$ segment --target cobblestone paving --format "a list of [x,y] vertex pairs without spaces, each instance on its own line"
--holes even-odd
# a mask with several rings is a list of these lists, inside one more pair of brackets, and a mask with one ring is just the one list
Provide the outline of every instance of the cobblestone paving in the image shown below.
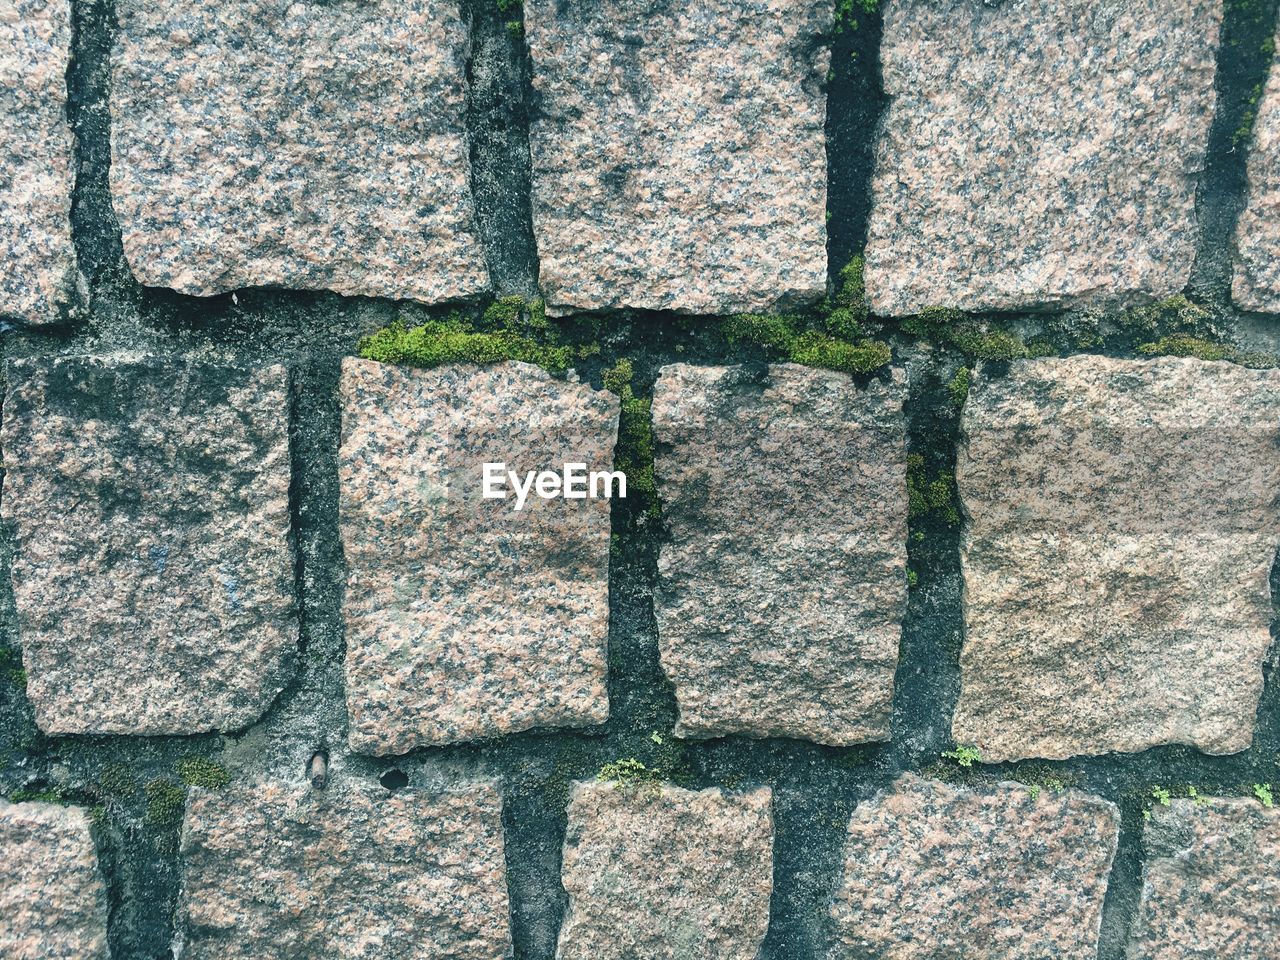
[[297,958],[892,960],[1270,960],[1280,948],[1275,870],[1280,759],[1275,593],[1280,584],[1280,282],[1275,277],[1276,0],[599,0],[403,0],[0,0],[0,355],[0,958]]

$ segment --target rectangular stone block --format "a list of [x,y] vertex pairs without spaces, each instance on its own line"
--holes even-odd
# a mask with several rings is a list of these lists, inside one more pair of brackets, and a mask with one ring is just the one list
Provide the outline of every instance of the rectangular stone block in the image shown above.
[[1126,960],[1177,960],[1229,958],[1236,960],[1260,960],[1280,956],[1280,876],[1275,868],[1280,856],[1280,809],[1267,809],[1252,799],[1176,800],[1166,807],[1155,806],[1144,835],[1146,854],[1142,894]]
[[965,636],[961,658],[962,688],[952,727],[955,740],[978,746],[985,761],[1137,751],[1178,742],[1216,755],[1241,751],[1251,742],[1271,637],[1270,574],[1280,533],[1280,371],[1247,369],[1230,363],[1171,358],[1135,361],[1079,356],[1014,363],[1005,377],[983,370],[976,376],[963,415],[957,479],[967,524],[962,546]]
[[768,926],[773,874],[771,792],[767,787],[735,795],[712,789],[693,792],[664,784],[575,783],[570,800],[561,880],[570,900],[558,941],[557,960],[627,960],[637,957],[665,960],[704,957],[720,960],[756,960]]
[[697,737],[728,735],[796,737],[838,746],[887,739],[906,585],[907,494],[903,375],[857,387],[847,375],[789,364],[761,368],[676,365],[661,370],[652,405],[655,438],[660,444],[655,466],[668,536],[661,547],[655,603],[662,665],[674,686],[680,712],[677,735]]
[[298,637],[294,605],[294,568],[290,537],[287,373],[282,366],[245,370],[186,360],[123,356],[72,356],[9,361],[3,414],[4,484],[0,510],[13,539],[12,579],[29,697],[41,730],[56,734],[183,734],[241,729],[261,716],[292,676]]
[[300,778],[299,784],[259,783],[214,793],[195,789],[189,798],[182,839],[183,885],[179,922],[183,932],[183,960],[293,960],[299,958],[410,960],[505,960],[511,956],[501,797],[494,785],[482,783],[435,793],[411,788],[391,793],[375,784],[335,783],[325,790],[310,790]]
[[1236,260],[1234,266],[1232,297],[1237,305],[1247,310],[1280,312],[1280,61],[1273,61],[1255,117],[1247,164],[1247,200],[1237,222],[1235,237]]
[[858,806],[849,824],[843,880],[831,907],[832,937],[828,960],[934,960],[953,957],[968,960],[1092,960],[1096,958],[1107,879],[1118,843],[1119,813],[1110,802],[1078,792],[1032,794],[1025,787],[1009,785],[970,789],[905,775],[889,790]]
[[349,358],[342,371],[341,528],[346,565],[346,684],[352,749],[378,754],[400,754],[424,745],[454,743],[539,728],[601,724],[608,717],[607,672],[609,509],[608,499],[543,499],[533,492],[518,511],[514,499],[483,499],[484,463],[503,463],[521,475],[581,462],[590,471],[610,470],[618,420],[617,398],[580,383],[558,380],[532,364],[458,365],[422,371]]
[[605,0],[589,3],[528,0],[523,8],[537,104],[531,127],[533,218],[540,259],[540,280],[550,313],[629,307],[709,314],[759,310],[822,297],[827,277],[826,232],[825,76],[831,59],[823,37],[831,28],[831,0],[688,0]]
[[434,302],[476,294],[489,286],[487,270],[476,232],[465,121],[468,35],[457,5],[449,0],[364,0],[360,3],[296,2],[292,0],[119,0],[120,41],[113,60],[111,189],[128,263],[140,282],[202,297],[250,286],[273,286]]
[[62,320],[80,311],[88,295],[71,238],[70,215],[75,178],[75,138],[67,123],[67,73],[72,35],[70,0],[0,0],[0,147],[0,262],[0,314],[36,324]]
[[8,960],[107,960],[107,894],[100,872],[89,818],[82,809],[41,803],[12,804],[0,800],[0,956]]
[[932,305],[975,311],[1100,304],[1116,305],[1172,295],[1187,284],[1197,242],[1195,200],[1215,105],[1215,75],[1222,0],[1026,0],[1016,3],[976,3],[971,0],[905,0],[886,4],[881,66],[888,106],[877,147],[866,258],[866,289],[874,312],[890,315],[912,314]]

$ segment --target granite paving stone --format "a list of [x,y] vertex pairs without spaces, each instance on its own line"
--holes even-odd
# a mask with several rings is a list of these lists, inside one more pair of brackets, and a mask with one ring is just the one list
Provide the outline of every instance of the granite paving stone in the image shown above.
[[466,67],[470,40],[458,6],[449,0],[366,0],[360,3],[281,0],[165,0],[119,0],[120,39],[113,60],[111,191],[128,262],[140,282],[202,297],[257,285],[434,302],[475,295],[488,288],[488,273],[475,228],[466,127]]
[[984,368],[976,377],[964,411],[956,477],[967,522],[962,544],[965,636],[961,658],[962,688],[952,727],[956,742],[976,745],[986,761],[1139,751],[1162,744],[1188,744],[1213,755],[1242,751],[1251,744],[1273,617],[1269,580],[1280,536],[1280,372],[1187,358],[1140,361],[1079,356],[1014,363],[1006,377]]
[[1176,294],[1187,284],[1198,238],[1195,202],[1215,106],[1215,73],[1222,0],[1021,0],[1015,3],[978,3],[971,0],[905,0],[885,4],[881,67],[888,104],[877,144],[866,258],[866,287],[873,312],[888,315],[912,314],[934,305],[974,311],[1123,304]]
[[293,675],[298,640],[290,527],[287,372],[281,366],[244,369],[191,360],[115,355],[20,359],[8,362],[2,434],[6,467],[0,511],[13,534],[12,581],[29,696],[40,729],[49,734],[188,734],[241,729],[260,717]]
[[617,398],[581,383],[556,379],[539,367],[515,362],[486,367],[459,364],[421,371],[349,358],[342,371],[341,530],[347,573],[345,601],[347,698],[352,748],[374,754],[400,754],[419,746],[460,742],[541,727],[590,726],[608,718],[606,646],[608,625],[609,499],[529,499],[516,511],[514,498],[483,499],[483,464],[502,463],[522,476],[579,462],[592,471],[610,470],[618,420]]
[[1280,62],[1273,61],[1257,108],[1247,162],[1247,199],[1236,225],[1235,242],[1236,256],[1231,297],[1237,305],[1249,310],[1275,312],[1280,310]]
[[797,737],[837,746],[888,739],[894,680],[906,593],[907,492],[903,373],[859,387],[845,374],[788,364],[759,367],[700,367],[680,364],[664,367],[655,386],[652,413],[659,449],[655,466],[667,534],[661,548],[655,602],[662,666],[674,685],[680,713],[676,734],[691,737],[733,735]]
[[830,0],[605,0],[589,3],[527,0],[524,19],[537,107],[532,119],[533,219],[540,258],[540,279],[551,314],[630,307],[696,313],[731,313],[815,300],[826,291],[826,232],[825,78],[831,57],[823,38],[833,22]]

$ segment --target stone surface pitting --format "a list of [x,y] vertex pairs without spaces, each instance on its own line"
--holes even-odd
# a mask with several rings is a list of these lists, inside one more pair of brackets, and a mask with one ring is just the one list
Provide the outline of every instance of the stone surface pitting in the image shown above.
[[1237,222],[1235,240],[1237,256],[1234,267],[1232,298],[1237,305],[1250,310],[1280,312],[1280,61],[1273,60],[1256,114],[1247,164],[1247,200]]
[[300,777],[298,784],[254,784],[220,792],[193,791],[188,803],[182,841],[184,960],[278,960],[325,956],[342,960],[506,960],[511,954],[501,798],[495,785],[482,783],[439,792],[410,788],[391,793],[375,784],[332,784],[324,790],[311,790]]
[[1146,859],[1141,900],[1127,956],[1128,960],[1266,960],[1280,955],[1280,875],[1275,867],[1280,858],[1280,809],[1267,809],[1251,798],[1197,802],[1176,799],[1167,807],[1155,806],[1145,832]]
[[1198,237],[1194,203],[1215,104],[1214,82],[1222,0],[1022,0],[1016,3],[977,3],[972,0],[905,0],[886,4],[881,63],[888,106],[877,150],[866,260],[867,291],[873,311],[889,315],[911,314],[931,305],[988,310],[1098,302],[1116,304],[1177,293],[1187,283]]
[[40,803],[13,804],[0,800],[0,955],[7,960],[107,960],[107,897],[87,814],[79,808]]
[[1137,751],[1161,744],[1186,743],[1213,755],[1241,751],[1250,745],[1271,637],[1269,578],[1280,536],[1280,372],[1182,358],[1136,361],[1080,356],[1074,358],[1015,362],[1006,377],[978,373],[963,414],[956,479],[968,524],[962,542],[966,636],[961,656],[962,690],[952,726],[956,742],[976,744],[985,761]]
[[87,298],[71,236],[70,215],[75,177],[75,139],[66,121],[67,74],[72,32],[69,0],[0,0],[0,145],[0,262],[0,315],[13,316],[30,323],[57,321],[75,312]]
[[4,482],[0,507],[14,538],[12,577],[29,696],[40,728],[48,733],[185,734],[242,728],[262,715],[292,675],[297,646],[288,493],[290,478],[287,374],[281,366],[244,370],[178,359],[77,356],[9,361],[3,414]]
[[561,880],[570,899],[559,937],[557,960],[626,960],[637,957],[665,960],[706,957],[718,960],[756,960],[767,929],[773,875],[771,793],[768,787],[733,795],[714,788],[695,792],[666,785],[577,782],[571,794]]
[[532,120],[533,217],[540,258],[540,280],[551,312],[629,307],[712,314],[754,310],[821,297],[826,285],[825,77],[831,57],[820,36],[831,27],[830,0],[606,0],[590,3],[528,0],[523,7],[538,107]]
[[517,471],[560,469],[565,462],[586,463],[590,470],[610,470],[618,417],[617,398],[579,383],[558,380],[538,367],[516,362],[487,367],[454,365],[423,371],[353,359],[343,362],[340,526],[346,563],[346,684],[352,748],[376,754],[399,754],[423,745],[460,742],[540,727],[591,726],[607,719],[606,663],[610,508],[608,499],[542,500],[532,494],[519,513],[509,500],[481,500],[483,463],[504,462]]
[[844,374],[787,364],[767,368],[675,366],[660,371],[652,406],[655,437],[661,446],[655,465],[668,536],[661,547],[655,604],[663,669],[674,684],[680,711],[677,733],[684,736],[787,736],[840,745],[887,739],[906,587],[907,496],[903,374],[859,388]]
[[291,0],[166,0],[121,0],[112,97],[112,195],[129,264],[141,283],[207,296],[246,286],[277,286],[433,302],[476,294],[488,286],[488,273],[476,233],[465,125],[465,69],[470,44],[457,5],[449,0],[367,0],[361,3],[295,2]]
[[1042,792],[1036,797],[1024,786],[1007,785],[970,789],[906,775],[892,789],[857,807],[849,825],[843,880],[832,906],[831,960],[936,960],[955,957],[967,960],[1095,960],[1103,903],[1119,830],[1119,813],[1111,803],[1087,794]]

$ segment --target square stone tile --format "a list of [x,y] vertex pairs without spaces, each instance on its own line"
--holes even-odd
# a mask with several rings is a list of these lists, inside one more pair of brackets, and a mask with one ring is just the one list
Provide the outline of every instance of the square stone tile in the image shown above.
[[932,960],[955,957],[969,960],[1095,960],[1108,877],[1118,842],[1119,814],[1113,804],[1085,793],[1043,791],[1037,796],[1020,784],[970,789],[906,775],[888,791],[857,807],[849,825],[843,878],[831,909],[832,937],[828,960]]
[[75,178],[75,138],[66,121],[68,67],[72,34],[70,0],[0,0],[0,256],[5,268],[0,273],[0,316],[15,317],[33,325],[62,320],[79,312],[87,298],[86,284],[80,273],[71,236],[70,215]]
[[1251,798],[1194,802],[1183,799],[1153,809],[1144,834],[1146,852],[1141,899],[1127,956],[1128,960],[1187,960],[1191,958],[1232,958],[1236,960],[1262,960],[1280,955],[1280,877],[1275,868],[1280,855],[1280,809],[1267,809]]
[[726,794],[717,788],[693,792],[664,784],[575,783],[570,802],[561,881],[570,899],[558,942],[557,960],[627,960],[638,957],[666,960],[701,957],[723,960],[756,960],[766,932],[773,878],[771,792],[767,787],[740,794]]
[[532,493],[520,511],[512,499],[483,499],[483,464],[503,463],[520,473],[561,469],[565,463],[584,463],[588,470],[610,470],[619,417],[616,397],[580,383],[558,380],[532,364],[454,365],[422,371],[350,358],[342,372],[341,528],[347,575],[345,599],[347,699],[353,750],[394,755],[422,746],[493,737],[538,727],[589,726],[607,719],[609,500],[601,498],[544,500]]
[[961,658],[962,688],[952,727],[955,740],[978,746],[985,761],[1132,752],[1163,744],[1189,744],[1214,755],[1241,751],[1250,745],[1271,637],[1270,573],[1280,538],[1280,371],[1247,369],[1230,363],[1171,358],[1137,362],[1079,355],[1073,358],[1015,362],[1006,377],[980,370],[964,410],[956,478],[967,523],[962,545],[965,637]]
[[0,955],[7,960],[107,960],[107,895],[100,871],[89,818],[82,809],[41,803],[12,804],[0,800]]
[[894,677],[906,594],[907,493],[903,374],[859,388],[844,374],[789,364],[765,368],[675,366],[663,367],[654,390],[653,421],[659,448],[655,466],[667,535],[661,547],[655,604],[663,669],[674,685],[680,712],[677,734],[694,738],[726,735],[796,737],[839,746],[889,738]]
[[495,786],[482,783],[434,793],[412,787],[392,793],[374,784],[333,783],[325,790],[311,790],[300,776],[298,784],[268,783],[241,785],[219,792],[193,791],[188,802],[182,842],[183,888],[180,915],[184,960],[288,960],[300,957],[399,960],[506,960],[511,954],[501,798]]
[[551,313],[630,307],[698,313],[730,313],[818,299],[826,291],[826,232],[825,82],[831,56],[822,39],[833,19],[830,0],[687,0],[606,0],[591,3],[527,0],[524,18],[537,105],[531,127],[534,227],[540,258],[540,281]]
[[244,370],[185,360],[121,356],[72,356],[9,361],[2,431],[5,471],[0,509],[13,541],[12,579],[29,696],[40,728],[48,734],[184,734],[244,728],[266,710],[293,675],[298,637],[294,603],[294,564],[290,538],[287,374],[281,366]]
[[888,315],[912,314],[932,305],[975,311],[1098,303],[1118,304],[1168,296],[1181,290],[1188,280],[1198,237],[1195,202],[1215,106],[1215,75],[1222,0],[1022,0],[1016,3],[977,3],[972,0],[903,0],[886,4],[881,64],[888,103],[877,148],[866,258],[867,291],[873,311]]
[[477,294],[488,287],[488,272],[476,233],[465,120],[468,35],[457,5],[449,0],[363,0],[359,4],[278,0],[119,0],[120,40],[113,60],[111,189],[128,262],[140,282],[202,297],[257,285],[434,302]]

